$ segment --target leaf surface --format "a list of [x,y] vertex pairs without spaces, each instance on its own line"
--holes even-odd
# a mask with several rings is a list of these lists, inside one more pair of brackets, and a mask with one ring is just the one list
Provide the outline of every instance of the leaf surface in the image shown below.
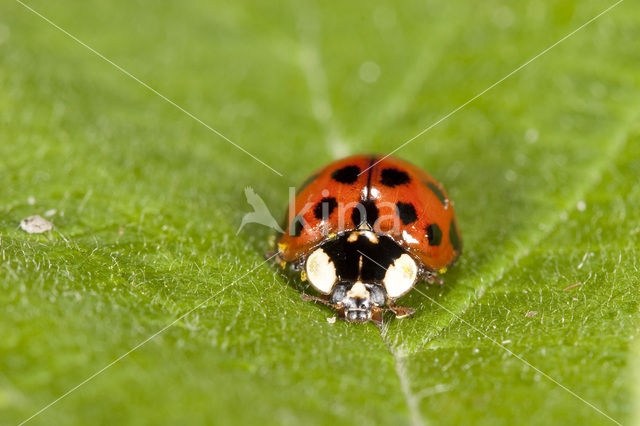
[[[605,424],[635,420],[638,318],[637,266],[640,211],[640,78],[637,72],[640,8],[635,2],[623,2],[404,147],[396,155],[418,164],[443,183],[454,201],[465,246],[460,262],[445,276],[445,286],[420,285],[401,302],[417,309],[414,319],[390,320],[384,327],[328,322],[332,312],[300,299],[301,283],[263,262],[271,230],[253,224],[235,233],[248,206],[243,189],[252,186],[278,218],[287,204],[288,187],[298,185],[309,172],[339,156],[361,152],[390,152],[613,4],[606,2],[369,2],[266,3],[208,2],[33,2],[27,4],[114,63],[108,63],[18,3],[6,0],[0,9],[0,424],[17,424],[82,384],[31,420],[31,424],[301,424]],[[281,177],[112,65],[116,64],[277,171]],[[30,236],[17,227],[21,220],[36,213],[54,222],[52,233]]]

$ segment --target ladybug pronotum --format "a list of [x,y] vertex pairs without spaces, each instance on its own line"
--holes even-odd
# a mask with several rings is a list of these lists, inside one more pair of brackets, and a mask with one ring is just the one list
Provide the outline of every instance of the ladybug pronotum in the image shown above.
[[357,155],[333,162],[310,176],[298,189],[295,201],[289,208],[286,231],[277,242],[277,256],[280,263],[293,265],[320,295],[316,296],[302,295],[307,300],[311,300],[333,307],[341,318],[351,322],[382,322],[383,311],[393,311],[398,318],[410,316],[414,309],[396,305],[394,301],[407,293],[420,281],[439,282],[438,273],[444,273],[460,255],[462,246],[453,207],[443,187],[428,174],[415,166],[396,158],[371,155]]

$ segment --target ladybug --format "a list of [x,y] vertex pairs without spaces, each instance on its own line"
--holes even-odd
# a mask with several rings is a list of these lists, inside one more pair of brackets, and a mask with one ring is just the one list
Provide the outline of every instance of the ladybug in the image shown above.
[[383,311],[391,311],[399,318],[413,315],[414,309],[396,305],[395,301],[410,291],[417,282],[443,283],[437,274],[445,272],[457,259],[461,252],[462,246],[453,207],[443,187],[427,173],[412,164],[396,158],[371,155],[356,155],[336,161],[309,176],[296,191],[296,197],[289,207],[285,232],[277,241],[277,257],[282,266],[291,265],[321,296],[302,295],[304,299],[318,302],[336,309],[339,318],[352,322],[373,322],[381,324]]

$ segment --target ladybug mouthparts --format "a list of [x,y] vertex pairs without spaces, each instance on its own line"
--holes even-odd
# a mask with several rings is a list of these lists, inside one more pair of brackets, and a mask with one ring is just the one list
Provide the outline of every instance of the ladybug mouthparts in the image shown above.
[[331,302],[338,306],[340,315],[345,319],[351,322],[366,322],[372,319],[374,309],[379,308],[386,302],[386,293],[382,286],[377,284],[365,284],[358,281],[354,283],[348,282],[337,283],[334,288],[331,295]]
[[370,321],[372,317],[371,310],[350,310],[345,313],[345,319],[351,322],[355,322],[357,323]]

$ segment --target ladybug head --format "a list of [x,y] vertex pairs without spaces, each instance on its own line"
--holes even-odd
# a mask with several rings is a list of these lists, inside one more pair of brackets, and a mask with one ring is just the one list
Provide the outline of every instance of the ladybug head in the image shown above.
[[329,240],[318,247],[306,258],[304,266],[305,277],[314,289],[325,296],[316,300],[335,308],[341,318],[351,322],[382,322],[382,311],[393,310],[389,303],[408,292],[414,285],[418,277],[418,265],[408,253],[390,238],[367,231],[358,230],[341,235]]
[[349,322],[366,322],[372,320],[374,313],[386,302],[386,293],[382,286],[375,284],[366,284],[359,281],[355,282],[341,282],[335,285],[331,294],[331,302],[338,307],[340,315]]

